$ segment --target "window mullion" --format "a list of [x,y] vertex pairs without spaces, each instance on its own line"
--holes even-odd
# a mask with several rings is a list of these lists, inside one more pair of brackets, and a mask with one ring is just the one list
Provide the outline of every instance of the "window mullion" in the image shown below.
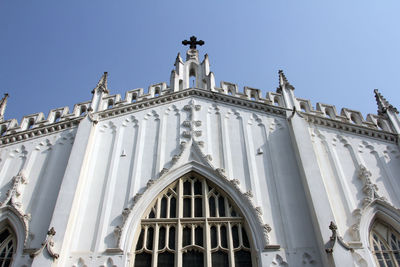
[[229,261],[229,265],[230,267],[234,267],[234,255],[233,246],[232,235],[231,224],[229,221],[227,225],[228,231],[227,230],[228,238],[228,243],[229,255],[228,253]]
[[190,183],[191,189],[191,198],[190,196],[191,202],[190,200],[191,206],[191,218],[194,218],[195,216],[195,209],[194,204],[195,200],[194,193],[194,184],[193,179]]
[[161,197],[158,197],[156,203],[156,209],[155,218],[159,219],[160,217],[160,210],[162,194]]
[[175,251],[176,249],[175,256],[175,267],[179,267],[182,266],[182,227],[180,218],[184,217],[183,216],[183,187],[182,179],[178,179],[177,190],[177,207],[178,213],[177,211],[178,218],[178,222],[176,226],[176,230]]
[[158,244],[159,244],[158,240],[159,236],[159,225],[155,223],[154,228],[153,246],[152,264],[152,267],[157,267],[157,263],[158,257],[157,258],[158,252]]
[[166,218],[170,218],[170,208],[171,194],[167,199],[167,205]]
[[211,266],[212,262],[211,261],[211,254],[210,250],[211,246],[210,229],[210,227],[208,223],[209,212],[208,197],[208,188],[207,184],[205,180],[202,181],[203,187],[202,186],[203,202],[203,215],[206,217],[203,230],[203,236],[205,236],[205,240],[203,241],[204,247],[206,251],[206,255],[205,266]]

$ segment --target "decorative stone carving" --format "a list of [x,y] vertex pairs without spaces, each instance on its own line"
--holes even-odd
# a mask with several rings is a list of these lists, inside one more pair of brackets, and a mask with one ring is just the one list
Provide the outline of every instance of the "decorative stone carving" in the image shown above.
[[43,242],[41,247],[35,251],[31,253],[30,252],[30,257],[33,258],[40,254],[44,249],[45,247],[49,254],[53,259],[53,260],[58,258],[59,256],[59,254],[55,253],[53,250],[54,243],[52,239],[53,239],[53,237],[56,233],[57,232],[53,229],[55,228],[53,227],[47,232],[47,236],[45,242]]
[[148,188],[152,185],[153,185],[155,181],[153,179],[149,179],[146,185],[146,190]]
[[361,164],[360,163],[359,168],[358,175],[359,179],[363,181],[364,186],[363,187],[363,191],[365,195],[364,199],[363,200],[363,208],[364,208],[376,199],[383,200],[381,201],[386,201],[386,198],[382,197],[380,197],[378,193],[377,194],[378,189],[377,185],[372,183],[370,178],[371,176],[371,172],[367,170],[367,168]]
[[191,127],[191,121],[185,120],[182,124],[183,127],[189,127],[187,128]]
[[243,194],[249,199],[253,198],[253,194],[251,190],[248,191]]
[[2,202],[0,202],[0,207],[4,207],[5,205],[9,204],[13,206],[17,209],[23,211],[21,210],[22,204],[19,198],[21,194],[21,187],[22,185],[27,183],[23,170],[21,170],[17,175],[12,178],[12,187],[7,191],[5,200]]
[[184,106],[184,110],[189,112],[188,113],[188,120],[185,120],[182,124],[183,127],[188,128],[190,129],[188,130],[183,131],[182,136],[189,139],[195,137],[199,137],[203,134],[201,130],[197,130],[194,128],[199,127],[200,127],[202,123],[200,120],[195,120],[194,112],[200,110],[201,106],[195,104],[194,100],[191,100],[189,104]]
[[275,257],[275,258],[272,262],[270,266],[273,267],[277,266],[284,267],[288,267],[288,263],[285,261],[283,259],[278,253]]
[[337,233],[337,228],[336,224],[332,221],[330,222],[329,228],[332,232],[329,243],[327,245],[325,251],[329,254],[333,253],[333,249],[336,242],[337,241],[341,246],[347,250],[350,250],[352,253],[354,250],[348,244],[344,242],[342,237],[340,237]]
[[17,175],[12,178],[12,184],[11,188],[7,191],[5,200],[0,203],[0,208],[9,207],[13,210],[15,214],[19,217],[24,224],[25,233],[24,246],[26,246],[29,238],[29,222],[31,217],[30,213],[26,214],[22,206],[22,203],[20,198],[22,193],[22,186],[28,183],[26,178],[22,169]]
[[302,262],[303,266],[314,266],[316,264],[315,260],[313,260],[312,256],[309,254],[305,252],[302,257]]
[[386,203],[391,206],[392,206],[385,197],[379,196],[378,191],[378,186],[372,182],[370,178],[372,175],[371,173],[364,165],[360,164],[358,171],[358,177],[363,183],[363,187],[362,189],[365,196],[362,201],[362,205],[361,209],[355,209],[352,214],[354,219],[355,219],[355,223],[351,226],[349,230],[352,236],[355,241],[360,241],[360,226],[361,218],[362,214],[367,207],[373,202],[377,200],[382,201]]

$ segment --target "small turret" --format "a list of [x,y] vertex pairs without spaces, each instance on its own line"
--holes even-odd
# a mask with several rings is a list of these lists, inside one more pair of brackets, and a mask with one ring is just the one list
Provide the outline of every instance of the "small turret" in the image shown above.
[[92,98],[91,105],[90,107],[93,112],[99,111],[99,110],[101,107],[101,103],[104,96],[108,95],[109,91],[108,92],[107,82],[107,78],[108,74],[109,73],[105,72],[104,73],[100,79],[96,86],[92,91],[93,96]]
[[382,116],[388,119],[390,122],[394,131],[398,134],[400,134],[400,122],[399,115],[398,117],[399,112],[396,107],[395,107],[388,102],[376,88],[374,91],[376,100],[378,107],[378,115]]
[[[203,89],[215,91],[215,81],[214,76],[212,72],[210,72],[209,60],[208,55],[205,55],[204,59],[200,64],[199,57],[199,52],[196,48],[197,45],[203,45],[204,41],[200,40],[198,41],[196,37],[192,36],[189,41],[187,40],[182,41],[182,44],[186,45],[190,45],[190,49],[186,53],[186,61],[184,62],[178,52],[174,65],[175,67],[171,74],[170,85],[172,91],[175,92],[189,88],[193,87]],[[190,84],[190,80],[193,76],[193,84]]]
[[3,98],[0,101],[0,122],[4,121],[4,115],[7,103],[7,100],[9,96],[8,93],[5,93]]

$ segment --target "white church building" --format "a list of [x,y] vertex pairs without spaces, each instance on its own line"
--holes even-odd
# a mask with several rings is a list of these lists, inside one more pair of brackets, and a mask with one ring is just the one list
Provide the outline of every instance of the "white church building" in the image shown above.
[[294,88],[280,70],[278,90],[263,95],[259,89],[247,87],[240,91],[235,83],[223,82],[217,85],[206,54],[201,61],[196,46],[204,43],[193,38],[182,43],[191,45],[184,60],[178,53],[169,83],[152,84],[146,92],[142,88],[128,91],[124,98],[108,90],[106,72],[93,90],[91,100],[77,104],[70,111],[67,106],[51,110],[46,118],[42,112],[26,116],[18,123],[16,119],[4,120],[7,95],[0,102],[0,267],[14,266],[135,267],[198,267],[208,266],[228,267],[326,266],[330,267],[365,266],[400,266],[400,153],[399,146],[400,120],[397,110],[375,89],[378,113],[364,116],[359,112],[345,107],[339,114],[333,105],[317,103],[315,107],[308,100],[296,97]]

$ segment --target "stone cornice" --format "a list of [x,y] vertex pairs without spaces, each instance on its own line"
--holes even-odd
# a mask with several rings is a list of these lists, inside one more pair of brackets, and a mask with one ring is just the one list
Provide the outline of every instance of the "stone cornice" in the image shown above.
[[47,125],[36,127],[32,129],[27,130],[6,135],[0,138],[0,147],[11,144],[25,141],[29,139],[33,139],[58,132],[77,126],[84,117],[77,117],[79,118],[70,119]]
[[379,139],[395,143],[397,142],[398,137],[396,134],[381,130],[369,128],[364,126],[352,124],[353,123],[343,122],[327,118],[312,114],[301,112],[302,115],[307,122],[319,125],[342,131],[348,132],[353,134],[367,136],[372,138]]
[[189,97],[194,96],[198,96],[202,98],[210,99],[214,101],[220,101],[221,103],[228,104],[238,105],[245,108],[252,109],[278,115],[281,116],[285,116],[287,109],[271,105],[261,102],[256,102],[253,100],[241,99],[237,97],[223,94],[216,92],[208,91],[201,89],[194,88],[190,88],[185,90],[169,94],[167,94],[154,98],[142,100],[136,103],[128,104],[122,104],[109,109],[98,112],[100,121],[101,120],[123,115],[128,112],[140,110],[153,106],[161,105],[165,103],[180,100]]

